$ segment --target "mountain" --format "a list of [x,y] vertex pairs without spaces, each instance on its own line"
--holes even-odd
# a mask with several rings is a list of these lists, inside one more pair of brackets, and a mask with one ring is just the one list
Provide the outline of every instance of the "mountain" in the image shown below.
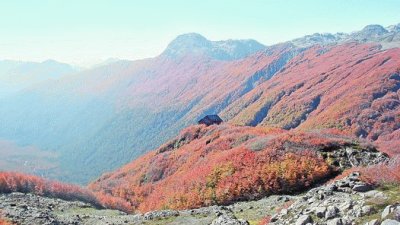
[[[258,82],[268,79],[299,51],[288,45],[282,45],[269,48],[246,58],[238,60],[222,60],[213,58],[214,55],[200,54],[183,55],[179,57],[173,57],[165,52],[158,57],[135,61],[120,61],[85,71],[53,81],[36,85],[0,102],[0,119],[3,127],[0,131],[0,136],[22,145],[33,145],[45,151],[56,151],[60,157],[61,168],[67,173],[58,177],[83,183],[107,170],[111,170],[156,147],[175,134],[184,127],[195,122],[199,117],[212,112],[217,113],[230,102],[247,92]],[[219,52],[226,52],[229,46],[241,46],[234,41],[218,42],[222,47],[220,51],[214,46],[212,51]],[[232,57],[237,57],[243,52],[231,51]],[[257,59],[260,63],[252,64]],[[201,47],[198,51],[203,52]]]
[[[239,41],[210,41],[198,34],[183,35],[173,40],[164,52],[155,58],[133,61],[120,61],[34,85],[0,101],[0,137],[23,146],[30,145],[46,152],[52,151],[57,153],[60,170],[65,172],[52,177],[85,184],[106,171],[113,170],[155,148],[174,136],[183,128],[196,123],[198,119],[208,114],[219,114],[230,124],[256,126],[273,126],[286,129],[309,130],[332,128],[341,129],[350,136],[369,140],[388,153],[393,154],[398,151],[390,146],[399,141],[398,126],[398,96],[399,48],[395,48],[396,42],[383,37],[398,35],[393,30],[377,34],[371,42],[350,38],[358,36],[353,34],[323,35],[300,47],[293,41],[265,47],[251,40]],[[369,28],[360,32],[376,32]]]
[[52,79],[57,79],[69,74],[75,73],[76,69],[69,65],[52,60],[47,60],[40,63],[36,62],[28,62],[8,60],[0,60],[0,98],[6,95],[14,93],[19,91],[30,86]]
[[[277,74],[269,80],[257,86],[251,91],[224,109],[222,113],[223,118],[235,124],[257,126],[275,126],[287,129],[297,129],[302,130],[328,128],[337,128],[348,131],[352,135],[381,143],[381,149],[391,154],[399,153],[399,149],[386,147],[383,142],[398,143],[399,139],[393,136],[398,132],[400,121],[399,95],[400,83],[399,75],[400,67],[400,49],[396,48],[382,51],[378,45],[372,44],[358,44],[353,43],[329,47],[322,47],[318,46],[311,48],[294,58]],[[384,141],[388,135],[392,135],[391,141]]]
[[343,33],[338,33],[334,34],[328,33],[322,33],[324,34],[316,33],[311,35],[307,35],[303,37],[295,39],[289,42],[297,46],[302,47],[309,47],[317,44],[320,45],[332,45],[348,43],[355,41],[361,43],[377,43],[381,44],[385,48],[391,48],[400,46],[400,37],[399,24],[385,28],[380,25],[369,25],[365,26],[362,30],[350,33],[351,34]]
[[235,60],[244,58],[258,51],[261,51],[267,47],[263,45],[254,40],[237,40],[215,41],[209,41],[204,37],[199,34],[195,33],[190,33],[188,34],[184,34],[179,36],[169,44],[167,48],[162,55],[168,56],[174,58],[178,57],[182,57],[186,55],[204,55],[214,59],[223,60]]
[[[400,55],[397,26],[384,27],[377,25],[370,25],[359,31],[348,34],[315,34],[272,46],[264,47],[249,41],[210,41],[198,34],[183,35],[174,40],[160,56],[134,61],[120,60],[112,63],[29,86],[0,100],[0,131],[2,155],[20,154],[19,161],[26,159],[28,165],[33,165],[32,161],[40,161],[40,157],[31,159],[21,152],[27,151],[44,155],[46,167],[51,167],[50,171],[39,171],[40,175],[82,183],[88,183],[90,191],[65,184],[49,182],[37,177],[11,173],[0,173],[0,191],[5,217],[14,221],[59,221],[63,223],[99,223],[99,217],[109,223],[158,223],[241,224],[274,222],[278,224],[306,224],[316,222],[331,224],[380,224],[372,218],[380,218],[382,224],[399,221],[399,192],[400,96]],[[117,211],[101,211],[79,202],[72,203],[47,198],[46,196],[93,202],[100,206],[144,213],[131,216]],[[218,114],[225,121],[217,126],[194,125],[199,119],[208,114]],[[35,194],[9,194],[15,190]],[[4,159],[0,161],[0,166],[13,164]]]

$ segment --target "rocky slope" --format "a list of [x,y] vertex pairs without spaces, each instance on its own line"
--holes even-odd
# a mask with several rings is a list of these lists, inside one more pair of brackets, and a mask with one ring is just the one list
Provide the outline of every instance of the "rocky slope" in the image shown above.
[[[294,224],[298,225],[315,224],[340,225],[363,224],[381,224],[380,221],[383,221],[382,224],[389,224],[391,218],[400,221],[399,189],[396,187],[389,191],[385,191],[373,190],[373,187],[360,181],[359,177],[359,173],[352,173],[350,176],[326,185],[312,189],[304,195],[300,197],[289,207],[272,216],[270,224]],[[400,222],[393,222],[393,224],[400,224]]]

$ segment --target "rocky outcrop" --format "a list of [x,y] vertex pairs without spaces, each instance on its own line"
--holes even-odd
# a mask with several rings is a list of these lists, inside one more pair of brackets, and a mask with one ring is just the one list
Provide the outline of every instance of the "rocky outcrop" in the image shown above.
[[319,151],[324,158],[331,164],[335,166],[339,167],[344,170],[352,167],[367,166],[386,162],[389,159],[387,154],[378,151],[372,147],[361,147],[357,145],[352,146],[348,146],[344,147],[340,146],[336,147],[334,146],[321,149]]
[[[375,208],[367,203],[372,201],[381,202],[385,202],[387,196],[382,192],[375,190],[370,186],[359,179],[359,173],[355,172],[345,178],[323,186],[315,188],[307,192],[304,196],[300,196],[298,200],[293,203],[290,207],[272,216],[271,221],[273,225],[288,224],[316,224],[339,225],[346,225],[359,224],[363,217],[378,213]],[[386,219],[395,217],[395,210],[400,210],[399,206],[388,205],[382,212],[382,223],[377,220],[372,220],[365,225],[374,224],[391,224],[391,221]]]
[[224,213],[217,217],[211,224],[212,225],[249,225],[249,223],[248,222],[244,220],[238,219],[233,215],[234,214],[230,212],[228,213]]

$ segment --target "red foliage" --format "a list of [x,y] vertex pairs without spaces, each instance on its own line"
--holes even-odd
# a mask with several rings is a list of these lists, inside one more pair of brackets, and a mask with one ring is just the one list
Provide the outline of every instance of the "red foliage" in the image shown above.
[[272,216],[268,216],[264,217],[260,222],[259,220],[258,225],[266,225],[270,223],[271,217]]
[[0,209],[0,225],[14,225],[14,223],[13,223],[7,219],[3,217],[5,216],[2,215],[2,211]]
[[12,225],[15,224],[5,219],[0,218],[0,225]]
[[382,184],[400,184],[400,156],[399,156],[392,158],[388,163],[375,165],[365,168],[360,169],[361,174],[361,178],[365,181],[369,183],[377,185]]
[[31,193],[43,196],[63,199],[70,201],[80,201],[89,203],[97,207],[103,207],[117,209],[129,212],[130,208],[127,202],[120,199],[109,196],[104,198],[100,195],[96,196],[89,190],[75,185],[51,181],[36,176],[12,172],[0,172],[0,193],[9,193],[14,192]]
[[394,48],[383,51],[377,46],[373,44],[363,44],[350,43],[341,45],[329,47],[316,46],[307,50],[290,61],[282,70],[269,80],[264,82],[231,104],[223,111],[222,116],[234,123],[242,125],[274,126],[289,129],[308,130],[334,128],[358,137],[366,138],[371,141],[377,141],[381,150],[391,155],[400,153],[400,133],[399,129],[400,119],[400,99],[399,95],[400,81],[400,48]]
[[326,162],[312,150],[349,142],[349,141],[331,133],[310,133],[287,131],[276,129],[231,126],[226,124],[218,126],[193,126],[184,130],[180,135],[158,149],[143,156],[113,173],[107,174],[89,185],[89,189],[106,196],[118,197],[129,200],[134,209],[143,212],[153,210],[170,208],[175,209],[182,209],[200,207],[215,204],[227,204],[240,200],[257,199],[270,194],[279,193],[291,193],[310,186],[314,182],[330,175],[332,171]]

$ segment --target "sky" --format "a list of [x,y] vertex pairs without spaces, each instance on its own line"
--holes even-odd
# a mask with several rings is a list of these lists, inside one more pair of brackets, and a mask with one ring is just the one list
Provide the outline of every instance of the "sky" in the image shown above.
[[138,59],[156,56],[164,50],[170,41],[180,34],[192,32],[199,33],[211,40],[238,39],[254,39],[266,45],[270,45],[317,32],[349,32],[362,29],[367,24],[379,24],[386,26],[400,23],[400,0],[337,0],[331,1],[317,0],[167,0],[45,0],[0,0],[0,59],[9,59],[25,61],[41,61],[52,59],[80,66],[90,66],[110,58],[131,59]]

